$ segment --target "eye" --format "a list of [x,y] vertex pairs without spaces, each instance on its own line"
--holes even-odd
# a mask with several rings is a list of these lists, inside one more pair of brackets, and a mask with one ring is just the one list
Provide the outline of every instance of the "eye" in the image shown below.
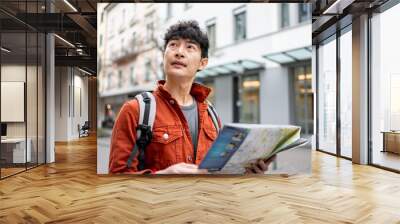
[[176,46],[176,43],[175,42],[172,42],[168,45],[172,47]]

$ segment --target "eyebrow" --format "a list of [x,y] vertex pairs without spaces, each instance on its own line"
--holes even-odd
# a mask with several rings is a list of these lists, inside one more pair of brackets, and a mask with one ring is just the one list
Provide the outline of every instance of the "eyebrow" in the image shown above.
[[192,44],[199,45],[196,41],[190,40],[187,41],[187,42]]
[[187,39],[175,37],[174,37],[169,40],[171,41],[178,41],[179,39],[183,39],[187,41],[188,43],[193,44],[199,47],[200,47],[200,44],[198,42],[191,39]]

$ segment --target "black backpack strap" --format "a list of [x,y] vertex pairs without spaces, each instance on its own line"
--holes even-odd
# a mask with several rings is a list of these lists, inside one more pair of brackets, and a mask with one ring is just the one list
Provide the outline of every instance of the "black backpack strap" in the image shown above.
[[218,120],[219,117],[215,109],[212,104],[208,101],[207,100],[208,105],[208,109],[207,107],[208,112],[210,115],[212,119],[214,125],[217,131],[218,134],[220,130],[220,128]]
[[150,142],[152,137],[152,130],[155,118],[156,108],[156,102],[154,96],[149,92],[145,92],[135,96],[139,104],[139,120],[137,128],[137,136],[136,143],[128,159],[127,164],[127,168],[131,167],[132,162],[135,156],[138,155],[138,159],[139,163],[138,166],[138,170],[142,170],[145,169],[145,150],[147,146]]

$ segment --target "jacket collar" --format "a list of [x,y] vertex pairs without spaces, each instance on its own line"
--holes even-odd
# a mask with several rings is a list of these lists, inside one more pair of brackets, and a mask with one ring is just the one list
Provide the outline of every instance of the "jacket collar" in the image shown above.
[[[207,97],[211,91],[211,89],[205,86],[198,83],[193,83],[191,88],[190,93],[196,100],[198,102],[204,102],[204,101]],[[164,88],[165,80],[160,80],[156,83],[158,84],[156,90],[157,91],[162,95],[168,99],[172,98],[172,97],[168,91]]]

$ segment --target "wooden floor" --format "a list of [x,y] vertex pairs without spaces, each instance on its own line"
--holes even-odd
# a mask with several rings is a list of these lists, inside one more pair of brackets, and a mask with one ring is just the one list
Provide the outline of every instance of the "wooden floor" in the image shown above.
[[56,144],[56,163],[39,167],[0,181],[0,223],[178,223],[386,223],[400,223],[400,175],[368,166],[351,165],[351,162],[318,152],[313,152],[313,175],[292,176],[288,177],[272,176],[211,177],[207,176],[176,177],[172,176],[152,177],[124,176],[96,176],[96,139],[91,137],[67,144]]
[[36,163],[27,163],[26,167],[25,168],[25,164],[18,164],[18,166],[16,167],[5,167],[7,168],[2,167],[0,171],[1,173],[1,178],[5,178],[9,176],[14,175],[21,172],[26,171],[28,169],[32,169],[38,166],[37,165]]
[[19,172],[25,171],[26,170],[25,166],[24,168],[1,168],[1,176],[2,178],[5,177],[15,174]]
[[373,163],[379,165],[391,168],[396,170],[400,170],[400,154],[396,154],[391,152],[383,152],[376,150],[373,155]]

